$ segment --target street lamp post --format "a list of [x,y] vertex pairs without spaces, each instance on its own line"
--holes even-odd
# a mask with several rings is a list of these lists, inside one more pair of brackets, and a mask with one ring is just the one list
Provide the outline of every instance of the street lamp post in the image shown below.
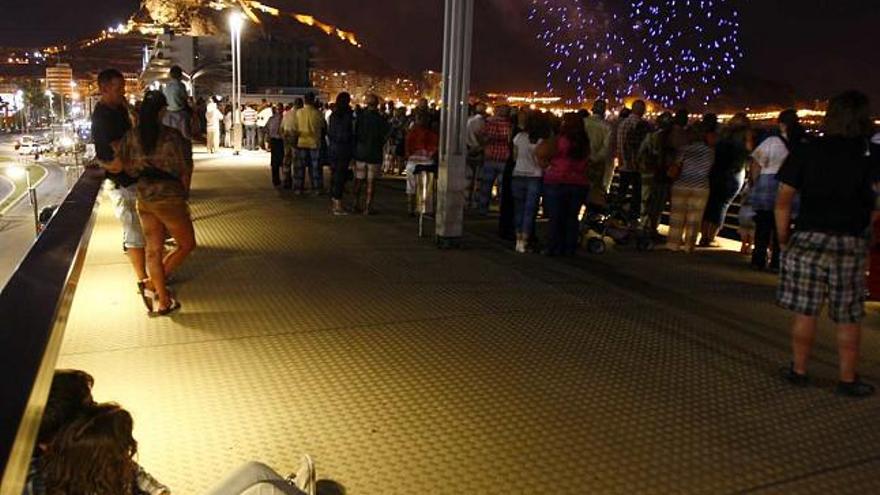
[[232,68],[232,94],[231,96],[233,108],[233,146],[235,155],[240,154],[242,139],[241,104],[241,32],[244,22],[244,17],[240,12],[235,12],[229,15],[229,22],[231,38]]
[[25,134],[27,133],[26,103],[24,92],[20,88],[15,94],[16,98],[19,103],[18,110],[21,116],[21,124]]
[[[53,93],[49,90],[45,90],[45,96],[49,99],[50,111],[50,119],[49,121],[50,125],[50,129],[53,139],[54,137],[54,123],[55,119],[53,102],[54,98]],[[63,107],[63,100],[62,105]]]
[[38,200],[36,190],[31,180],[30,165],[26,164],[22,166],[12,166],[7,168],[7,173],[14,179],[20,179],[22,174],[26,177],[26,182],[29,200],[32,207],[35,231],[35,235],[40,233],[40,228],[38,208]]

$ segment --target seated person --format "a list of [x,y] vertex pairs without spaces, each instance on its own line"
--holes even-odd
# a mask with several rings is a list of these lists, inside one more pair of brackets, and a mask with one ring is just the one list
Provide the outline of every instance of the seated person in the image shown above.
[[[92,376],[82,370],[56,370],[50,387],[50,391],[38,431],[37,441],[24,489],[24,495],[44,495],[52,492],[47,490],[45,460],[55,447],[55,438],[60,438],[69,425],[95,407],[91,391],[94,381]],[[137,465],[137,485],[139,494],[158,495],[169,492],[170,491]]]
[[[110,403],[95,404],[91,395],[92,377],[85,372],[73,370],[56,371],[39,434],[38,441],[24,493],[28,495],[63,494],[68,495],[91,495],[101,493],[147,495],[170,495],[170,490],[144,471],[134,460],[137,452],[137,443],[132,436],[133,421],[131,415],[119,405]],[[254,462],[247,463],[210,491],[210,495],[316,495],[316,482],[314,464],[310,456],[304,454],[300,467],[295,474],[284,478],[266,465]],[[83,462],[84,458],[103,462]]]
[[414,170],[421,165],[435,165],[439,143],[439,135],[431,129],[428,115],[424,113],[417,113],[414,127],[410,130],[406,139],[406,154],[407,158],[406,169],[406,192],[408,199],[408,212],[411,216],[415,216],[418,179]]

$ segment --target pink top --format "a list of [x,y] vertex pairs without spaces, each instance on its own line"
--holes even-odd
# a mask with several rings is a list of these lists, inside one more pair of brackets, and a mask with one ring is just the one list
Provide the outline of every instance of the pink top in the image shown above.
[[550,161],[550,166],[544,171],[544,182],[548,184],[566,184],[584,186],[589,186],[587,175],[587,157],[580,159],[575,159],[569,156],[572,144],[566,137],[560,136],[557,140],[557,150],[555,155]]

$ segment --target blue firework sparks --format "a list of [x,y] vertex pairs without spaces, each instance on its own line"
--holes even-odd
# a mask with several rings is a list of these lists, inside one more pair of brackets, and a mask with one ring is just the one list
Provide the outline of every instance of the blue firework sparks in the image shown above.
[[538,38],[553,55],[548,64],[547,90],[569,89],[580,102],[597,93],[602,97],[619,99],[627,95],[638,94],[670,107],[677,103],[698,98],[706,102],[720,93],[720,82],[733,72],[743,55],[739,43],[739,13],[728,0],[622,0],[614,5],[598,0],[533,0],[528,19],[538,27]]

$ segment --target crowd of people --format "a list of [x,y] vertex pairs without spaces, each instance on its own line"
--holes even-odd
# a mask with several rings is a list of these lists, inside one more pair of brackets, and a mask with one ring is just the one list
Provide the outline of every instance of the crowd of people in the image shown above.
[[[799,387],[810,383],[805,370],[816,334],[817,316],[827,304],[829,317],[836,324],[840,357],[838,394],[857,398],[873,394],[875,387],[861,380],[856,372],[866,291],[866,266],[874,219],[880,211],[880,134],[875,134],[867,96],[852,90],[831,99],[823,127],[811,136],[805,131],[795,110],[782,111],[772,129],[760,129],[742,112],[722,124],[713,113],[691,120],[686,109],[658,114],[653,123],[646,119],[647,104],[638,100],[610,121],[605,101],[597,100],[590,111],[570,112],[559,118],[545,113],[501,107],[491,116],[485,115],[485,106],[477,105],[468,123],[468,163],[473,172],[478,214],[487,215],[494,192],[500,189],[501,234],[514,238],[516,252],[535,250],[535,219],[541,207],[548,221],[543,253],[553,256],[574,255],[584,230],[583,217],[615,210],[630,228],[644,231],[668,250],[692,253],[699,247],[718,247],[717,237],[727,222],[729,208],[739,197],[738,226],[743,253],[749,254],[753,269],[780,273],[777,303],[795,314],[792,332],[793,361],[781,371],[787,381]],[[669,227],[665,236],[659,231],[661,217],[667,210]],[[505,209],[513,211],[507,222]]]
[[[729,209],[739,197],[737,220],[742,246],[754,269],[780,273],[779,304],[797,313],[794,326],[794,360],[785,377],[794,383],[802,383],[819,310],[827,301],[831,318],[838,324],[841,359],[840,394],[865,395],[875,390],[855,375],[859,328],[864,313],[866,260],[880,171],[880,154],[866,95],[847,91],[831,101],[821,132],[807,133],[794,110],[782,111],[772,129],[755,126],[743,112],[721,123],[714,113],[693,119],[685,108],[649,117],[647,104],[639,99],[612,117],[605,101],[596,100],[590,109],[561,115],[501,105],[490,112],[485,104],[475,104],[466,125],[468,179],[466,203],[484,217],[499,203],[501,235],[513,241],[516,253],[541,252],[549,256],[571,256],[579,250],[589,215],[613,215],[630,229],[644,232],[668,250],[687,253],[718,245],[717,235],[728,224]],[[173,274],[195,247],[195,236],[187,202],[192,174],[193,111],[176,68],[164,90],[147,92],[134,111],[125,104],[123,77],[112,69],[99,75],[101,98],[92,120],[97,155],[114,185],[113,200],[124,227],[123,244],[133,264],[144,303],[152,316],[166,315],[181,307],[169,286]],[[408,212],[416,213],[417,170],[437,165],[439,112],[424,99],[410,111],[369,94],[359,106],[344,92],[326,106],[312,92],[288,105],[267,103],[242,109],[246,148],[269,150],[272,184],[298,193],[325,194],[324,167],[332,171],[327,190],[332,214],[374,213],[375,181],[382,173],[405,174]],[[204,110],[209,153],[228,141],[227,117],[213,101]],[[536,227],[540,213],[548,220],[544,239],[539,242]],[[668,212],[668,230],[662,236],[661,217]],[[353,197],[350,206],[343,201],[347,189]]]
[[[98,494],[171,495],[171,489],[149,474],[137,461],[138,444],[133,435],[133,418],[127,410],[115,403],[97,403],[92,396],[93,377],[82,370],[56,370],[38,430],[36,444],[31,460],[23,495],[94,495]],[[315,495],[317,490],[315,465],[310,455],[302,454],[298,469],[285,477],[267,465],[253,461],[239,467],[208,491],[208,495]]]

